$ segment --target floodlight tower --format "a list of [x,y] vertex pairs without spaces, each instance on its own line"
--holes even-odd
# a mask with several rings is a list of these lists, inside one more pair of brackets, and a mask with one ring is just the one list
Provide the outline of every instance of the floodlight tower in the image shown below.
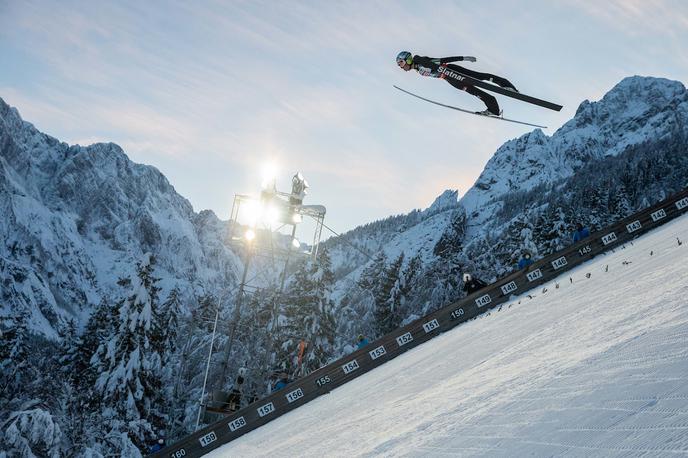
[[[290,260],[295,256],[307,256],[313,259],[317,256],[326,210],[323,205],[302,205],[309,186],[301,173],[297,172],[292,178],[291,193],[277,191],[275,175],[264,177],[259,198],[241,194],[235,194],[231,215],[229,240],[231,244],[245,251],[243,271],[237,294],[232,321],[229,325],[229,333],[219,381],[220,388],[225,384],[235,338],[247,287],[253,287],[258,289],[262,286],[250,285],[251,280],[247,280],[253,257],[260,256],[268,259],[277,270],[278,262],[281,267],[278,295],[282,293],[286,280]],[[303,245],[296,237],[297,228],[303,221],[305,217],[311,217],[315,222],[312,245],[304,250]]]

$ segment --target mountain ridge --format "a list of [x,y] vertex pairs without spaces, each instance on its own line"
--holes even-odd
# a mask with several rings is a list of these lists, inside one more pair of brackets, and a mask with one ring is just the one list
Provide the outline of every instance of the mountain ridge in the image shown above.
[[[347,243],[385,253],[388,263],[403,252],[407,262],[418,253],[423,253],[425,275],[459,275],[461,271],[476,272],[487,280],[496,278],[514,268],[520,254],[527,248],[535,255],[544,254],[567,242],[575,220],[596,227],[629,213],[633,204],[637,208],[662,198],[662,194],[639,196],[643,190],[619,189],[619,202],[614,202],[613,190],[605,189],[602,196],[586,197],[583,181],[594,181],[613,168],[615,175],[597,181],[633,183],[630,177],[638,172],[623,169],[625,161],[637,168],[648,170],[657,165],[651,164],[653,148],[665,151],[666,161],[679,160],[673,167],[674,173],[656,178],[651,187],[676,191],[682,175],[688,177],[685,155],[679,152],[688,142],[688,92],[682,83],[661,78],[631,76],[616,84],[600,101],[581,103],[575,116],[550,136],[537,129],[504,143],[488,162],[473,186],[453,205],[436,214],[446,218],[438,226],[418,211],[368,224],[373,228],[402,222],[406,224],[376,233],[356,229],[340,236]],[[357,307],[359,316],[374,305],[371,297],[355,287],[358,279],[374,261],[357,256],[341,255],[348,248],[336,238],[328,240],[335,269],[343,275],[335,289],[337,298],[350,298],[341,302],[344,308],[357,301],[367,302],[367,307]],[[460,297],[460,292],[433,295],[417,290],[418,297],[412,298],[409,313],[427,312],[434,307],[430,300],[452,300]],[[434,288],[432,277],[421,281],[425,290]],[[565,202],[567,195],[580,201],[580,210],[575,210],[576,202]],[[458,289],[460,282],[449,282],[449,287]],[[618,213],[607,206],[619,206]],[[436,201],[447,195],[447,190]]]
[[[116,279],[131,274],[136,260],[148,252],[153,253],[163,274],[163,288],[168,291],[178,284],[189,293],[199,287],[208,288],[235,281],[240,260],[223,244],[227,226],[210,211],[196,214],[188,201],[180,195],[156,167],[133,163],[117,144],[99,143],[88,146],[69,145],[37,130],[32,124],[22,120],[18,111],[0,100],[0,203],[7,218],[3,233],[6,242],[0,251],[5,267],[0,273],[6,288],[15,291],[13,305],[4,309],[21,308],[31,310],[36,330],[55,337],[55,328],[64,327],[70,318],[80,322],[88,316],[91,306],[110,294],[116,294]],[[34,291],[32,298],[17,292],[26,288]],[[16,271],[23,272],[19,277],[29,281],[30,286],[17,281]]]
[[[0,207],[9,218],[0,227],[6,242],[0,249],[0,277],[8,300],[1,314],[7,315],[12,308],[32,310],[37,329],[56,335],[55,330],[72,318],[82,322],[94,304],[116,292],[116,279],[132,274],[135,262],[148,251],[155,255],[164,292],[180,285],[188,298],[201,292],[218,292],[235,282],[242,261],[225,244],[227,225],[208,209],[196,214],[188,200],[179,195],[162,173],[152,166],[133,163],[115,143],[99,143],[89,146],[69,145],[39,131],[0,98]],[[404,253],[403,266],[418,256],[423,274],[416,297],[407,299],[408,314],[424,313],[461,293],[454,279],[437,279],[467,269],[491,278],[506,271],[524,247],[543,252],[561,242],[575,211],[564,208],[559,216],[566,215],[553,242],[548,240],[537,220],[547,216],[548,200],[556,200],[557,191],[577,181],[577,173],[595,174],[587,165],[602,164],[610,158],[653,147],[661,141],[680,144],[688,135],[688,94],[682,83],[659,78],[634,76],[623,79],[598,102],[582,101],[575,116],[549,137],[538,129],[504,143],[495,153],[473,185],[461,198],[456,190],[443,191],[428,208],[365,224],[323,243],[329,250],[336,279],[334,296],[342,310],[360,299],[358,315],[369,317],[370,300],[357,291],[356,282],[378,252],[384,253],[387,263]],[[436,284],[446,281],[439,294]]]

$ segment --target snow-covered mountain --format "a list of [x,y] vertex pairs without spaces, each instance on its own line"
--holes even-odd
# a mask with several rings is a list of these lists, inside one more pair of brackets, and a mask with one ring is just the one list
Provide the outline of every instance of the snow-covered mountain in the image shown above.
[[79,323],[104,296],[114,293],[118,278],[131,275],[138,260],[147,252],[154,254],[163,290],[168,290],[177,285],[187,293],[196,288],[216,288],[221,284],[234,281],[238,260],[225,246],[226,225],[209,210],[196,214],[188,201],[178,194],[163,175],[154,167],[132,163],[118,145],[98,143],[87,147],[68,145],[40,132],[31,124],[22,120],[18,112],[0,99],[0,231],[3,243],[0,247],[0,283],[2,290],[0,317],[24,309],[30,313],[31,328],[49,336],[55,336],[55,330],[73,318]]
[[[118,278],[132,274],[135,262],[147,251],[154,253],[165,290],[179,284],[187,293],[198,287],[208,291],[233,279],[240,260],[225,246],[226,225],[210,211],[195,213],[188,201],[179,195],[160,172],[153,167],[132,163],[117,144],[70,146],[40,132],[22,119],[17,111],[0,100],[0,204],[3,216],[0,226],[4,242],[0,248],[0,278],[3,300],[1,313],[23,308],[30,310],[35,328],[54,336],[54,327],[73,317],[78,320],[106,295],[113,293]],[[538,129],[508,142],[498,149],[473,187],[459,199],[457,190],[444,191],[428,208],[364,225],[327,243],[339,283],[335,289],[335,299],[354,298],[355,283],[377,252],[383,252],[390,261],[403,252],[407,263],[417,255],[427,274],[434,263],[447,261],[437,252],[463,253],[462,265],[481,270],[475,253],[501,237],[515,215],[527,208],[534,211],[531,220],[545,211],[543,200],[570,184],[604,170],[606,161],[633,152],[650,150],[663,142],[679,144],[688,137],[688,92],[680,82],[637,76],[624,79],[598,102],[583,101],[574,117],[550,137]],[[652,196],[639,196],[635,189],[632,204],[651,202]],[[505,213],[511,198],[525,195],[513,211]],[[657,188],[667,192],[673,187],[659,176]],[[682,165],[675,168],[679,176],[683,173]]]
[[[156,168],[133,163],[116,144],[70,146],[40,132],[0,99],[0,329],[5,351],[0,377],[13,383],[1,395],[0,424],[27,426],[26,417],[65,429],[54,449],[66,450],[77,441],[92,450],[125,450],[148,441],[165,422],[145,412],[135,428],[121,421],[125,413],[105,420],[94,405],[83,409],[94,397],[110,396],[93,380],[102,373],[117,374],[121,358],[147,353],[158,371],[142,374],[157,397],[157,382],[170,389],[162,396],[175,425],[168,432],[175,438],[194,429],[207,358],[194,348],[210,348],[211,335],[222,349],[229,340],[230,325],[238,324],[231,355],[215,351],[209,378],[212,388],[227,388],[242,365],[248,368],[244,387],[262,393],[276,367],[295,373],[296,344],[302,339],[323,345],[312,345],[313,368],[346,352],[359,332],[373,338],[462,296],[461,273],[468,271],[488,282],[512,270],[525,249],[537,258],[571,243],[571,226],[579,222],[595,230],[688,186],[688,93],[681,83],[656,78],[634,77],[623,80],[598,102],[582,102],[575,117],[550,137],[537,130],[500,146],[473,187],[460,198],[458,191],[444,191],[428,208],[366,224],[324,243],[330,256],[321,255],[315,264],[293,263],[286,294],[277,293],[277,268],[257,277],[264,283],[243,309],[239,323],[232,322],[230,288],[235,285],[241,261],[226,245],[227,225],[210,211],[195,212]],[[128,303],[143,307],[154,329],[144,326],[146,338],[125,325]],[[103,399],[110,409],[126,407],[126,397]],[[79,375],[72,380],[39,377],[61,371]],[[4,437],[16,444],[26,437],[10,427]],[[86,417],[95,424],[85,442],[80,429]],[[216,304],[222,303],[222,325],[213,333]],[[91,314],[83,332],[70,326],[72,321],[83,325]],[[100,439],[121,437],[120,446]],[[162,343],[163,329],[171,332],[167,343]],[[153,398],[136,391],[144,404]],[[230,362],[227,374],[220,365]],[[256,272],[265,270],[255,260]],[[126,382],[118,385],[126,395]]]
[[[539,255],[565,244],[572,224],[578,222],[597,228],[688,185],[688,92],[682,83],[659,78],[634,76],[625,78],[597,102],[583,101],[573,118],[549,137],[538,129],[506,143],[497,150],[473,186],[459,200],[457,191],[446,191],[425,211],[415,211],[369,224],[327,241],[334,267],[339,279],[335,294],[346,307],[366,294],[357,290],[356,284],[363,272],[369,273],[375,252],[384,252],[387,260],[393,260],[404,252],[406,263],[418,253],[422,259],[425,281],[420,292],[410,293],[413,310],[420,311],[439,304],[427,304],[427,290],[436,283],[440,264],[454,264],[451,276],[463,269],[477,271],[488,281],[511,270],[524,248]],[[367,258],[350,247],[355,246],[372,254]]]
[[623,79],[598,102],[585,101],[581,103],[574,117],[549,137],[539,129],[507,142],[497,150],[472,188],[462,197],[461,202],[469,214],[480,213],[484,216],[477,221],[482,222],[489,220],[490,213],[482,210],[488,202],[498,199],[505,194],[528,190],[540,185],[549,184],[571,177],[586,164],[610,156],[618,156],[634,146],[649,141],[656,141],[688,132],[688,93],[682,83],[659,78],[651,78],[635,76]]

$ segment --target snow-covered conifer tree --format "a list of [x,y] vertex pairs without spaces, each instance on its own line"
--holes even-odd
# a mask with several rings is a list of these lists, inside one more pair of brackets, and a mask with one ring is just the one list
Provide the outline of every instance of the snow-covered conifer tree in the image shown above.
[[[423,265],[420,253],[412,257],[404,268],[400,275],[399,288],[393,294],[393,298],[395,305],[398,309],[398,314],[402,320],[406,320],[411,315],[417,316],[420,311],[419,305],[421,305],[418,301],[414,301],[418,293],[418,288],[420,285],[420,278],[423,272]],[[414,304],[417,308],[411,308]]]
[[609,223],[620,220],[634,212],[628,196],[625,186],[621,184],[610,197],[609,208],[609,215],[608,217]]
[[445,259],[451,258],[455,254],[461,251],[466,228],[466,214],[464,209],[461,207],[453,215],[450,223],[438,241],[433,248],[434,254]]
[[17,313],[14,319],[8,321],[9,326],[2,330],[0,350],[0,402],[0,414],[6,414],[3,407],[9,406],[16,395],[23,391],[24,387],[31,382],[34,370],[29,361],[30,347],[27,325],[29,313]]
[[[63,456],[65,440],[60,427],[51,410],[55,408],[61,394],[60,377],[49,377],[51,371],[58,371],[48,363],[54,348],[52,342],[44,341],[42,337],[31,335],[28,330],[29,313],[25,311],[15,315],[1,331],[0,342],[0,455],[7,452],[9,456],[27,457],[40,456],[55,458]],[[49,374],[42,374],[40,368],[44,368]]]
[[402,252],[385,270],[380,282],[374,286],[375,308],[374,312],[377,334],[381,336],[390,332],[398,327],[402,320],[399,308],[401,273],[404,260],[404,253]]
[[158,279],[153,276],[154,257],[149,252],[137,266],[137,274],[132,280],[127,297],[118,303],[119,320],[112,336],[102,343],[92,361],[97,367],[102,367],[102,371],[96,382],[96,388],[102,397],[102,414],[107,424],[108,434],[126,433],[133,443],[142,449],[155,437],[159,434],[164,425],[163,404],[161,385],[161,360],[160,349],[158,322]]
[[380,250],[377,254],[370,265],[365,268],[359,278],[357,285],[361,290],[371,292],[374,287],[379,283],[384,273],[387,262],[386,254]]
[[[335,322],[332,312],[333,304],[330,297],[334,280],[329,256],[327,250],[323,248],[315,261],[307,261],[300,264],[294,275],[284,296],[285,312],[288,321],[284,327],[284,337],[282,347],[283,352],[292,359],[292,367],[298,375],[306,374],[326,364],[334,353],[333,342],[334,344]],[[300,364],[298,358],[300,349],[299,345],[303,341],[304,348]]]

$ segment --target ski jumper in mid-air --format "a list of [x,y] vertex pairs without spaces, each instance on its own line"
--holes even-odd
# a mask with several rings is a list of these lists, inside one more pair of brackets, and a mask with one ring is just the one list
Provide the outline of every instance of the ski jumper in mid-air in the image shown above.
[[486,81],[492,83],[510,91],[518,92],[512,83],[502,77],[491,74],[478,72],[450,63],[460,61],[476,62],[477,58],[470,56],[459,56],[439,58],[433,58],[425,56],[412,55],[409,51],[402,51],[397,56],[396,60],[399,67],[406,71],[414,69],[418,71],[421,75],[444,79],[455,88],[465,91],[477,97],[486,104],[487,110],[480,112],[476,112],[476,114],[499,116],[501,115],[501,111],[497,102],[496,98],[466,81],[461,81],[451,78],[445,78],[445,74],[440,69],[440,67],[445,67],[478,80]]

